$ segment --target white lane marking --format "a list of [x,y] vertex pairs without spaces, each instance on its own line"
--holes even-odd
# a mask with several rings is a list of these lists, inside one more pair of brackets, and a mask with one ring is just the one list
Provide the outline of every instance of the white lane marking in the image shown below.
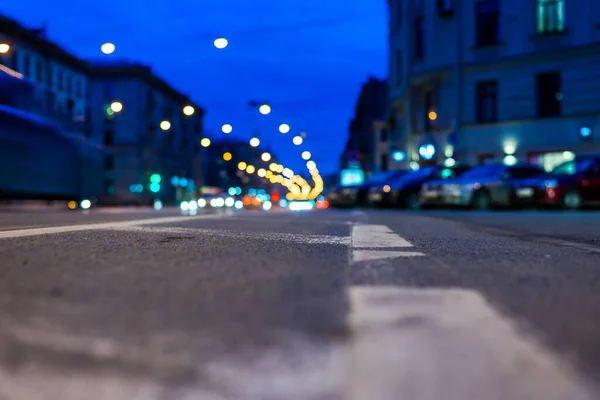
[[413,247],[412,244],[395,233],[385,225],[375,225],[359,224],[352,227],[352,246],[355,248],[381,248],[404,247]]
[[104,223],[97,223],[74,225],[36,228],[5,231],[0,231],[0,239],[34,236],[52,234],[74,232],[83,231],[112,229],[122,227],[126,227],[146,225],[172,223],[192,221],[200,219],[213,219],[225,217],[223,214],[206,214],[208,215],[188,216],[181,216],[157,218],[152,218],[124,221],[116,221]]
[[351,236],[352,250],[352,262],[373,261],[381,259],[387,259],[405,257],[414,257],[425,256],[425,254],[419,252],[395,251],[389,249],[396,248],[401,249],[414,247],[410,242],[393,232],[389,227],[382,225],[357,224],[352,226]]
[[320,244],[339,245],[350,246],[350,237],[346,236],[320,235],[309,235],[285,233],[267,232],[245,232],[237,231],[194,228],[134,226],[114,227],[110,230],[128,231],[132,231],[148,233],[155,233],[159,234],[163,233],[172,234],[188,234],[222,236],[234,239],[250,239],[272,241],[280,241],[309,244]]
[[180,397],[171,397],[186,400],[204,399],[209,400],[245,400],[266,399],[311,400],[338,399],[343,391],[348,375],[348,354],[346,345],[341,342],[322,341],[292,335],[276,346],[261,351],[235,355],[211,362],[199,367],[199,375],[207,378],[209,384],[195,390],[190,390]]
[[483,297],[476,292],[468,290],[441,290],[427,289],[352,287],[349,291],[351,311],[348,321],[353,332],[351,352],[352,374],[349,378],[346,397],[351,400],[394,400],[398,399],[427,400],[503,399],[518,400],[542,399],[547,400],[592,400],[591,391],[576,375],[571,367],[524,334],[520,335],[513,323],[493,310]]
[[16,399],[39,400],[57,399],[66,400],[108,400],[123,399],[156,400],[161,399],[161,389],[153,379],[132,376],[119,371],[104,371],[85,372],[85,370],[70,370],[68,374],[57,369],[43,368],[32,364],[18,369],[3,369],[0,365],[0,399],[5,400]]
[[17,368],[5,369],[0,364],[0,399],[17,399],[40,400],[52,399],[71,400],[100,400],[133,399],[153,400],[166,399],[242,400],[265,399],[314,400],[338,398],[344,387],[348,371],[347,346],[342,340],[319,340],[304,336],[281,332],[278,341],[268,348],[259,347],[214,359],[207,360],[197,355],[189,345],[191,339],[184,334],[152,335],[145,340],[131,342],[86,336],[73,336],[58,330],[55,324],[49,322],[30,326],[17,325],[12,321],[2,321],[8,328],[9,342],[35,349],[50,350],[68,356],[90,357],[100,365],[105,362],[148,369],[160,376],[168,375],[179,371],[195,375],[196,379],[175,388],[161,385],[160,380],[151,380],[152,374],[130,375],[117,368],[112,369],[84,368],[66,372],[35,362],[25,362]]
[[382,259],[387,259],[405,257],[412,257],[425,256],[425,254],[418,252],[387,251],[383,250],[353,250],[352,255],[352,261],[355,262],[368,261],[372,261]]

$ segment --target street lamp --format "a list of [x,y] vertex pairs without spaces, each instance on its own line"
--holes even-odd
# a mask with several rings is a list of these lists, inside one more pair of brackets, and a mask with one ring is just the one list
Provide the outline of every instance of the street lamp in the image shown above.
[[316,163],[313,161],[311,160],[307,162],[306,165],[309,170],[312,170],[316,169]]
[[260,144],[260,139],[256,138],[258,137],[253,137],[250,141],[250,146],[254,147],[258,147]]
[[201,146],[206,148],[210,146],[211,142],[209,138],[202,138],[200,142]]
[[184,107],[183,110],[184,115],[189,116],[193,115],[195,112],[195,110],[193,106],[188,105]]
[[171,123],[169,121],[165,120],[163,120],[160,124],[160,128],[164,131],[168,131],[171,127]]
[[271,154],[267,152],[264,152],[261,156],[262,161],[267,162],[271,160]]
[[106,54],[107,55],[111,54],[115,51],[116,47],[113,43],[107,42],[102,45],[101,48],[102,53]]
[[293,144],[298,146],[302,144],[303,142],[303,138],[300,136],[295,136],[293,139]]
[[232,132],[232,125],[228,124],[224,124],[223,126],[222,124],[222,132],[226,134],[228,134]]
[[123,111],[123,103],[122,103],[119,101],[112,101],[114,102],[110,103],[110,109],[112,112],[119,113],[122,111]]
[[0,54],[7,54],[10,49],[10,45],[6,43],[0,43]]
[[308,151],[304,151],[302,154],[302,158],[305,160],[309,160],[311,157],[311,153]]
[[253,174],[255,171],[256,170],[254,166],[252,165],[248,165],[246,168],[246,172],[249,174]]
[[285,134],[289,132],[290,130],[290,126],[287,124],[284,123],[280,125],[279,128],[280,133]]
[[229,152],[225,152],[223,155],[223,160],[228,161],[230,161],[232,158],[232,154]]
[[264,115],[266,115],[270,114],[271,110],[271,108],[268,104],[264,104],[259,107],[259,112]]
[[224,38],[218,38],[214,40],[214,46],[218,49],[223,49],[227,47],[228,45],[228,40]]

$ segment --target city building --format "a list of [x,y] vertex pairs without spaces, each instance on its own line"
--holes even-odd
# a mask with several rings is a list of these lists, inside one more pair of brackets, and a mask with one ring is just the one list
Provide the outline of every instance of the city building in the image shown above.
[[388,92],[388,86],[386,81],[379,80],[372,77],[362,86],[356,105],[354,116],[350,123],[348,140],[341,158],[340,166],[342,170],[349,169],[361,169],[366,176],[376,172],[380,160],[376,160],[376,140],[373,129],[375,121],[384,118],[387,112]]
[[372,127],[372,131],[374,143],[374,172],[376,173],[385,172],[393,168],[391,165],[394,161],[392,157],[392,151],[389,144],[389,130],[387,121],[381,119],[373,121]]
[[103,203],[149,203],[157,199],[167,203],[178,202],[194,195],[202,182],[202,167],[200,157],[200,142],[202,138],[204,110],[155,74],[149,66],[127,61],[110,61],[106,62],[90,62],[90,87],[89,96],[91,127],[91,140],[106,148],[102,158],[89,163],[89,176],[95,178],[89,180],[87,190],[91,193],[99,193],[99,201]]
[[0,103],[18,108],[44,117],[72,131],[88,133],[88,127],[86,118],[88,110],[87,99],[88,81],[87,74],[88,68],[86,63],[68,52],[47,38],[45,28],[35,29],[27,28],[10,18],[0,14]]
[[[249,188],[272,190],[277,188],[266,179],[258,176],[258,170],[261,168],[268,170],[271,163],[277,163],[276,157],[270,149],[262,147],[253,147],[246,141],[225,137],[224,139],[214,142],[207,148],[203,148],[203,155],[205,175],[204,185],[210,187],[218,187],[225,191],[231,187],[240,187],[245,193]],[[270,156],[266,162],[261,158],[266,151]],[[250,166],[254,167],[251,174],[245,170]],[[240,167],[244,167],[243,171]]]
[[388,124],[390,131],[390,151],[404,161],[394,164],[399,168],[419,164],[462,162],[476,164],[492,160],[503,160],[507,163],[528,161],[549,169],[579,154],[600,152],[600,18],[600,2],[593,0],[568,1],[564,0],[445,0],[433,1],[411,0],[389,0],[390,90],[390,106]]

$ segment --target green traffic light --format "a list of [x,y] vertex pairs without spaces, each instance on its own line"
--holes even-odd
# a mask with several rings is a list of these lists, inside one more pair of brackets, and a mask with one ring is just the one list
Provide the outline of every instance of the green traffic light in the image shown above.
[[158,174],[152,174],[150,177],[150,182],[153,183],[160,184],[162,179],[161,180],[161,176]]
[[154,182],[150,184],[150,190],[154,193],[156,193],[160,191],[160,184],[155,182]]

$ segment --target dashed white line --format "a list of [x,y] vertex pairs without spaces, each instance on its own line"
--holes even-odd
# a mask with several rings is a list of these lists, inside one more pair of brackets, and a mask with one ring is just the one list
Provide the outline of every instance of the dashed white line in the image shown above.
[[352,246],[355,248],[381,248],[404,247],[414,247],[411,243],[393,232],[391,229],[384,225],[375,225],[359,224],[352,227]]
[[0,231],[0,239],[24,237],[63,233],[96,230],[103,230],[136,226],[159,224],[174,223],[192,221],[200,219],[214,219],[226,217],[228,215],[220,214],[205,214],[207,215],[189,216],[180,216],[142,219],[125,221],[72,225],[36,228],[5,231]]
[[394,232],[388,227],[384,225],[363,224],[353,225],[351,234],[352,252],[351,254],[353,263],[358,262],[371,261],[404,257],[414,257],[425,256],[422,252],[391,250],[394,249],[403,249],[415,247],[411,243]]
[[353,250],[352,254],[352,258],[353,262],[371,261],[383,259],[388,259],[406,257],[415,257],[424,256],[424,254],[419,252],[394,251],[370,250]]
[[514,400],[542,399],[547,400],[592,400],[591,392],[567,363],[563,362],[529,337],[519,333],[515,326],[507,319],[493,310],[480,294],[467,290],[443,290],[388,287],[352,287],[349,292],[351,310],[349,323],[353,333],[351,351],[352,372],[347,389],[348,399],[394,400],[398,399],[425,400],[507,399]]

